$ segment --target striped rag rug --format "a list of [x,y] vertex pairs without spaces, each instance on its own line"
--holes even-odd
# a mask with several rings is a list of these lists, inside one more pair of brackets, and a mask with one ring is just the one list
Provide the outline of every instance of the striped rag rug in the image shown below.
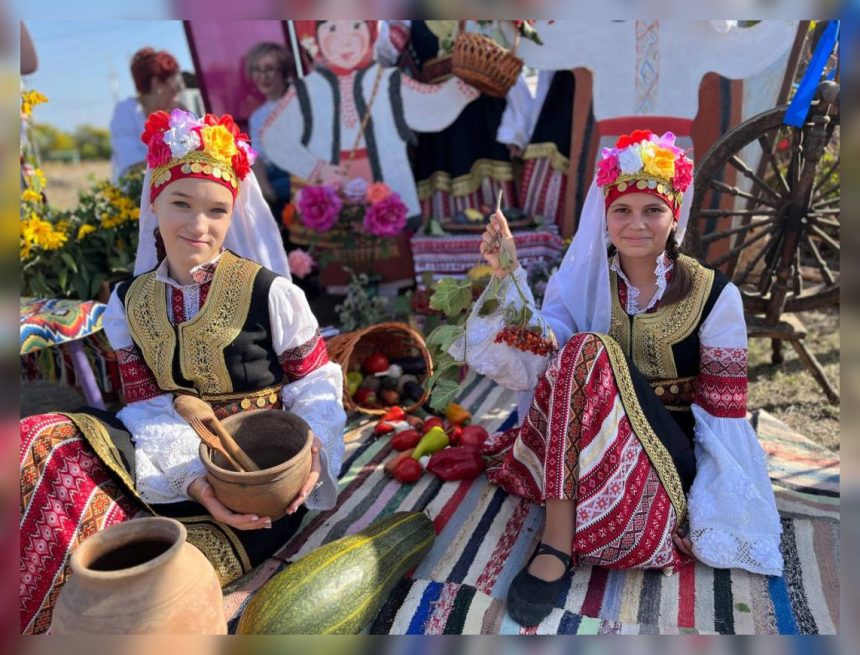
[[[542,531],[543,509],[488,484],[484,476],[472,481],[446,483],[427,473],[413,485],[402,485],[384,474],[382,466],[393,454],[387,438],[373,439],[370,423],[352,427],[340,480],[339,505],[331,511],[307,513],[301,530],[273,557],[225,590],[225,607],[232,631],[251,595],[276,573],[322,544],[355,532],[395,511],[426,511],[433,520],[438,534],[434,546],[410,577],[400,580],[368,629],[371,634],[835,634],[839,625],[839,456],[792,431],[766,412],[756,412],[752,420],[765,451],[783,525],[782,548],[786,566],[783,577],[767,577],[736,570],[716,570],[702,564],[690,564],[669,578],[656,570],[614,571],[582,565],[569,576],[552,613],[538,626],[524,630],[506,614],[504,600],[510,582],[533,550]],[[465,382],[461,401],[490,432],[514,425],[516,394],[474,376]]]

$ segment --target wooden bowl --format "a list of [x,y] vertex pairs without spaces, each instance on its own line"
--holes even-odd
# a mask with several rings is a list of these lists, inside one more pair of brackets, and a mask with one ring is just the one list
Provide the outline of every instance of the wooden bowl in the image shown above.
[[253,472],[234,471],[218,452],[211,453],[208,447],[201,443],[199,453],[216,496],[225,506],[238,513],[265,516],[276,520],[284,516],[290,503],[296,496],[307,479],[311,468],[311,450],[313,435],[311,428],[302,418],[285,411],[263,409],[236,414],[223,420],[222,424],[244,451],[262,470]]

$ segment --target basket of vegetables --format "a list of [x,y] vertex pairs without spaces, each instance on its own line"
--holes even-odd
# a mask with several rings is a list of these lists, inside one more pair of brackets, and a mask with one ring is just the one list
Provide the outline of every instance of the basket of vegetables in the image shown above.
[[405,412],[412,412],[426,402],[429,393],[424,389],[424,382],[432,373],[432,359],[422,336],[405,323],[388,322],[333,337],[327,343],[330,358],[342,367],[344,374],[343,404],[347,410],[363,412],[372,415],[383,415],[391,406],[402,406]]

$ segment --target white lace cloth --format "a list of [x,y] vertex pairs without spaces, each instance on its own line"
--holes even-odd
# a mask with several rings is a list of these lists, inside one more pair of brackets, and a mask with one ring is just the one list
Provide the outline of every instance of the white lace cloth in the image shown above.
[[[747,418],[717,418],[695,403],[692,408],[695,421],[695,449],[697,471],[688,499],[690,534],[694,554],[703,562],[717,568],[741,568],[755,573],[781,575],[784,560],[779,549],[781,526],[767,470],[764,453]],[[505,307],[521,307],[522,300],[508,277],[502,279],[499,295],[502,300],[496,311],[483,318],[477,313],[490,292],[490,286],[476,303],[468,320],[466,337],[458,339],[449,350],[450,354],[506,388],[523,391],[532,391],[553,357],[541,357],[492,341],[505,322]],[[747,338],[741,297],[737,288],[730,282],[723,290],[699,332],[701,347],[712,352],[716,349],[747,349]],[[563,305],[556,303],[554,312],[543,316],[562,346],[575,331],[571,318],[558,309]],[[531,292],[528,288],[525,271],[520,267],[514,275],[535,315],[530,323],[540,325]],[[531,395],[521,394],[529,401],[520,405],[520,417],[530,403]],[[556,286],[574,282],[555,279]]]
[[[132,435],[135,448],[137,490],[146,503],[170,503],[188,500],[187,487],[197,477],[206,473],[198,455],[199,439],[187,423],[177,414],[172,405],[173,395],[166,393],[156,397],[128,404],[116,414]],[[346,416],[342,406],[342,370],[336,363],[329,362],[300,379],[283,387],[281,394],[284,409],[304,418],[321,442],[321,483],[309,496],[304,505],[312,509],[330,509],[335,505],[337,494],[337,480],[344,453],[343,431]],[[279,354],[306,343],[316,335],[318,326],[302,291],[285,278],[277,277],[270,288],[269,305],[274,350]],[[103,316],[104,328],[112,347],[116,350],[133,346],[122,304],[114,291]],[[194,285],[181,285],[171,280],[172,285],[183,290],[185,296]],[[193,317],[186,304],[186,320]]]

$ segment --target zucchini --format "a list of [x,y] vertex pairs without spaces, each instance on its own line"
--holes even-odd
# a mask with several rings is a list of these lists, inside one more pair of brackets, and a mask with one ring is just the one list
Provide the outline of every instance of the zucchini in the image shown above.
[[372,621],[398,581],[419,564],[434,543],[435,533],[432,521],[423,512],[397,512],[372,524],[362,531],[319,547],[272,578],[253,597],[242,614],[237,629],[237,634],[358,634]]

